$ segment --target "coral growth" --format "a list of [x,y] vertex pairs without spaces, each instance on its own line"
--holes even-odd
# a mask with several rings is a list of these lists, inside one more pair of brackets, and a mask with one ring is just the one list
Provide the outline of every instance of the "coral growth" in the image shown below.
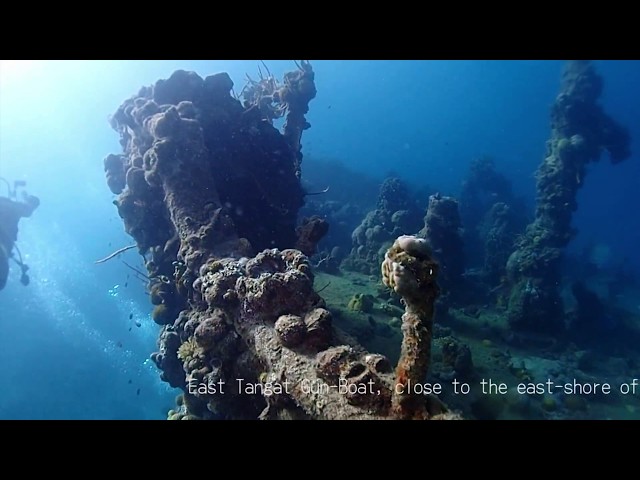
[[373,311],[374,303],[374,299],[371,295],[359,293],[354,295],[351,299],[348,304],[348,309],[357,312],[365,313],[369,313]]
[[[319,258],[325,258],[336,247],[345,254],[333,255],[334,264],[329,266],[331,271],[336,272],[336,268],[352,248],[351,234],[355,226],[360,223],[368,211],[375,207],[380,186],[379,180],[374,177],[370,177],[364,172],[353,170],[338,161],[328,161],[318,157],[314,157],[312,162],[307,162],[303,171],[302,181],[306,193],[305,204],[300,211],[301,218],[317,215],[329,222],[330,228],[326,235],[319,244]],[[322,268],[328,266],[323,263]]]
[[311,216],[313,217],[303,219],[300,226],[297,227],[296,231],[297,237],[296,248],[306,255],[310,256],[315,254],[317,246],[321,239],[326,235],[329,230],[329,223],[318,216]]
[[535,220],[528,226],[515,251],[508,260],[507,269],[512,288],[508,311],[509,321],[514,328],[541,331],[556,331],[565,328],[562,320],[563,308],[561,299],[557,291],[560,279],[560,266],[563,250],[575,233],[571,225],[572,214],[577,208],[576,194],[584,182],[588,163],[597,161],[604,150],[608,151],[612,162],[617,163],[629,157],[629,136],[626,130],[605,114],[598,102],[604,82],[588,61],[570,61],[565,66],[560,94],[556,97],[551,116],[551,137],[547,144],[546,155],[536,174],[537,184],[537,203]]
[[484,254],[483,273],[490,285],[495,285],[500,283],[506,274],[506,267],[508,259],[513,250],[515,241],[522,224],[521,220],[522,218],[512,207],[505,203],[496,201],[485,215],[478,229],[480,236],[484,241]]
[[352,233],[352,249],[348,257],[343,261],[342,265],[345,269],[368,274],[376,274],[386,250],[397,236],[416,232],[420,228],[421,222],[421,215],[418,207],[412,200],[407,187],[399,178],[388,178],[381,185],[376,209],[368,213],[363,221]]
[[527,220],[524,200],[514,195],[509,181],[497,171],[493,159],[485,156],[472,160],[468,176],[463,183],[460,198],[460,214],[464,228],[463,237],[469,267],[481,267],[481,277],[492,285],[498,284],[504,276],[508,257],[513,251],[515,238],[517,234],[524,230]]
[[166,304],[161,304],[156,306],[153,310],[152,315],[153,320],[160,325],[169,324],[173,322],[173,319],[169,309]]
[[[122,185],[119,166],[125,171],[126,184],[116,203],[126,225],[134,225],[134,237],[145,256],[154,319],[162,325],[158,351],[151,356],[165,382],[184,391],[178,406],[168,414],[171,419],[248,418],[304,418],[337,419],[450,417],[443,405],[407,391],[392,401],[395,380],[389,361],[381,355],[372,354],[333,326],[332,315],[314,289],[311,267],[307,257],[293,246],[312,252],[327,226],[321,219],[311,219],[295,231],[295,220],[304,195],[299,180],[301,155],[300,142],[309,101],[316,95],[311,66],[304,61],[295,72],[287,74],[281,87],[270,75],[248,86],[244,106],[229,94],[233,84],[225,73],[203,79],[193,73],[180,71],[126,101],[112,118],[112,126],[119,132],[124,153],[106,161],[108,182],[117,191]],[[423,240],[400,238],[387,256],[391,264],[387,281],[406,302],[404,356],[398,371],[400,381],[421,380],[429,359],[424,330],[428,329],[437,288],[433,280],[437,266],[429,259]],[[400,211],[408,209],[392,182],[383,188],[381,204],[389,232],[407,219]],[[287,115],[283,133],[272,127],[270,115]]]
[[[193,231],[190,250],[197,250],[200,243],[214,243],[219,249],[227,236],[247,239],[255,250],[277,246],[293,246],[296,237],[295,228],[297,213],[303,202],[303,192],[296,175],[299,141],[292,144],[271,125],[262,121],[259,115],[255,116],[229,94],[234,82],[225,74],[213,75],[203,79],[192,72],[177,71],[169,79],[158,81],[155,86],[142,89],[138,96],[126,101],[112,117],[112,126],[120,133],[125,155],[117,157],[126,173],[127,188],[118,200],[119,211],[133,237],[145,247],[162,246],[174,235],[173,228],[182,236],[186,230]],[[187,180],[174,174],[179,168],[188,169],[193,173]],[[109,172],[118,172],[112,155]],[[214,231],[223,238],[210,238]],[[162,196],[165,191],[169,193],[165,203]],[[182,206],[172,203],[184,199]],[[197,263],[205,259],[188,259]],[[187,223],[200,225],[195,228]],[[190,256],[184,250],[182,256]]]
[[473,364],[471,351],[467,345],[463,344],[453,336],[447,336],[438,340],[442,350],[442,363],[444,367],[450,371],[452,377],[460,379],[468,379],[473,371]]
[[[330,314],[324,307],[324,302],[313,290],[313,279],[306,257],[296,250],[265,250],[249,261],[228,259],[224,262],[210,262],[202,268],[202,281],[198,283],[201,298],[207,299],[210,304],[219,305],[216,315],[193,311],[175,321],[173,328],[186,336],[193,332],[179,348],[177,355],[182,361],[188,385],[225,383],[224,396],[210,389],[194,392],[195,397],[208,404],[209,414],[222,412],[234,418],[256,417],[279,418],[285,415],[319,418],[366,418],[370,411],[361,411],[359,407],[376,408],[377,415],[384,415],[389,404],[377,395],[360,390],[345,394],[332,390],[310,396],[304,385],[318,383],[316,354],[323,358],[322,353],[340,341],[340,334],[334,331]],[[344,346],[355,354],[338,365],[344,382],[356,385],[370,380],[390,391],[391,378],[381,379],[373,373],[362,376],[358,366],[367,355],[358,345]],[[279,392],[251,396],[234,380],[239,378],[252,382],[283,386]],[[226,302],[223,297],[234,291],[234,302]],[[244,339],[242,343],[224,341],[236,337]],[[201,338],[204,331],[210,332],[205,343]],[[228,346],[224,352],[219,350],[226,342]],[[261,377],[256,371],[269,372]],[[161,344],[161,352],[169,348]]]
[[429,367],[433,329],[433,317],[434,303],[440,291],[436,283],[438,264],[430,258],[430,250],[425,240],[412,236],[400,236],[385,255],[385,259],[382,265],[382,282],[403,298],[405,306],[405,312],[402,317],[403,338],[400,359],[396,368],[396,385],[392,397],[392,410],[399,418],[427,418],[428,414],[424,400],[409,392],[411,383],[420,383],[426,377]]
[[453,198],[436,194],[429,197],[429,204],[424,221],[424,228],[419,232],[419,236],[426,239],[432,250],[433,255],[440,265],[439,282],[443,295],[450,299],[458,294],[463,284],[463,276],[465,263],[461,231],[461,224],[458,209],[458,202]]
[[109,154],[104,160],[104,167],[107,183],[109,188],[113,194],[120,194],[126,185],[124,163],[124,159],[119,155]]

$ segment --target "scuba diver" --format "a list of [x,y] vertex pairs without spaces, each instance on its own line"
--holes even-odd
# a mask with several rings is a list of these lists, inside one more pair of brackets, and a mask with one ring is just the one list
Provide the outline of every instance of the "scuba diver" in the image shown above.
[[[14,182],[14,187],[12,190],[8,181],[0,177],[0,179],[6,183],[8,188],[8,197],[0,196],[0,290],[4,289],[6,284],[9,272],[9,259],[13,260],[21,269],[21,283],[25,286],[29,284],[29,277],[27,274],[29,267],[23,263],[20,251],[15,245],[18,233],[18,224],[21,218],[26,217],[30,217],[34,210],[39,206],[40,202],[37,197],[30,195],[23,191],[21,201],[17,201],[17,188],[26,186],[25,181],[18,181]],[[14,255],[14,248],[18,254],[18,259]]]

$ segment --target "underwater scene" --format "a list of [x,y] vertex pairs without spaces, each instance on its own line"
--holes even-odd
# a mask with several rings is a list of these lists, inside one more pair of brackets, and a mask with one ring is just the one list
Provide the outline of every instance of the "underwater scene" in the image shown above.
[[1,60],[0,73],[0,419],[255,420],[485,420],[640,419],[640,91],[640,61],[626,60],[358,60],[95,60]]

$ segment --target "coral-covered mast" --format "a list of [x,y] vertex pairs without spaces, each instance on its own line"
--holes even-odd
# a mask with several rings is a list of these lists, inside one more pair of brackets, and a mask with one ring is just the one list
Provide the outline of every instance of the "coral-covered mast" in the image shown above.
[[630,156],[628,132],[604,112],[598,102],[604,83],[589,61],[569,61],[564,68],[561,91],[554,103],[551,118],[551,137],[547,144],[547,154],[537,172],[537,204],[535,220],[528,227],[516,250],[509,258],[507,269],[512,288],[509,304],[509,321],[514,328],[542,331],[556,331],[563,328],[562,319],[563,308],[558,292],[562,249],[567,245],[574,234],[571,224],[572,214],[577,208],[576,198],[578,190],[584,183],[587,164],[598,160],[604,150],[608,151],[612,163],[617,164]]

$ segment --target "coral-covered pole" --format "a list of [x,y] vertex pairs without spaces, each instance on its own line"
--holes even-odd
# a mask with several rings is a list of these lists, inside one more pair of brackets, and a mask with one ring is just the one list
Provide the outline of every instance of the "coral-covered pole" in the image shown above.
[[603,81],[589,61],[569,61],[564,68],[561,91],[555,101],[552,111],[551,138],[547,143],[547,153],[537,172],[537,204],[535,220],[528,227],[515,252],[510,256],[507,266],[508,275],[513,286],[509,302],[509,322],[514,328],[551,331],[563,328],[562,317],[562,303],[557,290],[560,280],[560,267],[562,251],[574,234],[571,224],[572,214],[577,208],[577,192],[584,182],[587,164],[599,160],[603,149],[609,152],[612,163],[617,163],[630,157],[628,132],[604,112],[598,102],[602,91]]
[[296,174],[300,179],[302,158],[301,143],[301,139],[303,131],[311,127],[305,117],[309,109],[309,102],[315,98],[317,92],[314,81],[315,77],[311,64],[307,61],[302,61],[298,70],[293,72],[287,73],[284,78],[285,86],[281,93],[282,100],[288,105],[288,111],[284,127],[284,135],[295,157],[295,166]]
[[145,178],[149,184],[161,183],[165,194],[165,201],[173,224],[181,241],[180,258],[190,271],[196,272],[211,254],[219,257],[228,255],[236,245],[237,237],[232,220],[223,211],[207,161],[207,153],[200,126],[196,120],[181,116],[176,107],[170,107],[166,111],[155,114],[147,122],[153,141],[153,146],[145,155]]
[[382,276],[384,284],[402,296],[405,307],[405,312],[402,317],[403,338],[400,359],[396,368],[396,381],[392,399],[392,413],[399,418],[428,418],[423,396],[414,394],[411,386],[423,382],[428,372],[431,351],[434,304],[439,292],[436,280],[438,265],[431,259],[428,243],[423,239],[412,236],[400,236],[387,252],[382,267]]

